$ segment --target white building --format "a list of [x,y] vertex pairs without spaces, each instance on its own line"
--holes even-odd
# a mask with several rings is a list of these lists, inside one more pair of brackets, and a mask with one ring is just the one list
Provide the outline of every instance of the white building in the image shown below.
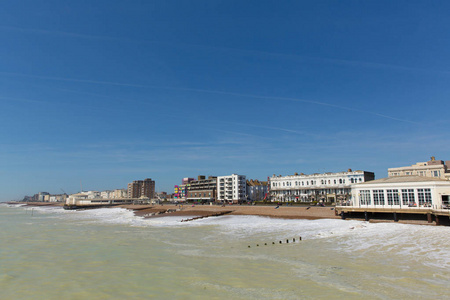
[[407,210],[428,208],[437,209],[447,209],[449,205],[450,186],[450,182],[443,179],[409,175],[411,176],[397,176],[380,179],[358,184],[352,185],[351,197],[349,205],[354,207],[361,208],[384,208],[403,209]]
[[112,196],[111,197],[115,199],[127,198],[128,196],[128,194],[127,189],[116,189],[112,192]]
[[217,201],[226,202],[230,202],[237,203],[241,201],[245,201],[247,199],[246,190],[246,176],[242,175],[233,174],[229,176],[217,176]]
[[374,173],[365,171],[352,171],[350,168],[347,172],[316,174],[309,175],[301,174],[300,175],[278,176],[273,175],[269,180],[270,196],[272,202],[307,202],[316,201],[329,202],[344,201],[348,199],[351,191],[350,185],[356,183],[366,182],[374,179]]
[[89,191],[85,192],[81,192],[87,194],[87,198],[90,199],[100,199],[101,197],[101,193],[97,191]]
[[50,195],[49,203],[50,202],[65,202],[68,196],[65,194],[61,194],[59,195]]
[[38,197],[38,201],[42,202],[46,201],[48,202],[49,200],[49,196],[51,195],[47,192],[39,192]]
[[113,192],[109,190],[105,190],[107,191],[102,191],[101,194],[101,198],[104,199],[109,199],[113,198]]

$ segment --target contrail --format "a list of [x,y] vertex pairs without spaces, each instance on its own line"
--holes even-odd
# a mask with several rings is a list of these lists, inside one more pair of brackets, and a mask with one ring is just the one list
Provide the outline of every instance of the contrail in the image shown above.
[[86,39],[112,41],[120,42],[147,43],[174,46],[193,47],[197,48],[210,49],[255,55],[260,55],[269,56],[297,61],[314,61],[320,63],[326,63],[359,67],[381,69],[388,69],[400,71],[404,71],[421,72],[443,74],[448,75],[450,72],[443,70],[434,70],[390,64],[383,63],[371,62],[333,58],[307,56],[285,53],[270,52],[250,49],[244,49],[220,46],[215,46],[200,44],[194,44],[165,41],[159,41],[144,39],[136,39],[125,37],[117,37],[100,35],[96,35],[44,29],[32,28],[25,28],[13,26],[0,25],[0,30],[6,30],[19,32],[39,34],[61,36]]
[[177,91],[181,91],[205,93],[234,96],[237,97],[244,97],[249,98],[270,100],[300,102],[323,106],[331,107],[343,110],[358,112],[372,115],[393,120],[414,124],[420,124],[416,122],[404,119],[394,117],[370,111],[323,102],[296,98],[272,96],[266,96],[231,92],[212,90],[205,89],[185,88],[149,85],[136,84],[115,82],[68,78],[62,77],[43,76],[22,74],[20,73],[0,72],[0,75],[6,75],[23,77],[40,79],[83,83],[107,85],[142,88],[161,89]]

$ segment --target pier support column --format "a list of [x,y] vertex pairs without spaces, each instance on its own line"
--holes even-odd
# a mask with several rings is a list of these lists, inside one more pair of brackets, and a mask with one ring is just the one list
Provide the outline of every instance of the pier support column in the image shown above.
[[396,212],[393,213],[394,217],[394,222],[398,222],[398,217]]
[[430,213],[427,213],[427,217],[428,223],[432,223],[432,217]]
[[365,213],[364,211],[365,221],[369,221],[369,218],[368,213],[366,210]]
[[436,225],[440,225],[440,223],[439,216],[437,215],[435,215]]

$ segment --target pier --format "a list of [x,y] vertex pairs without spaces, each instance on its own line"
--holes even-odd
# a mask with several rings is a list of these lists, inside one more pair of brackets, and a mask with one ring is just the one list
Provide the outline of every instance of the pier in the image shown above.
[[365,221],[378,220],[393,220],[394,222],[405,221],[421,221],[431,225],[443,225],[450,226],[450,209],[446,208],[421,207],[419,208],[393,208],[387,207],[381,208],[365,207],[343,206],[336,206],[335,213],[343,219],[364,219]]

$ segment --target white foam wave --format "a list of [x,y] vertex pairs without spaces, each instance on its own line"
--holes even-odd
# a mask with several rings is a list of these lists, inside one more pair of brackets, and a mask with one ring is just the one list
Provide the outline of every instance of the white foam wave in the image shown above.
[[377,251],[412,257],[422,263],[442,268],[450,268],[450,251],[448,247],[450,243],[450,227],[436,226],[424,226],[393,223],[370,223],[361,221],[332,219],[310,220],[280,219],[255,216],[225,216],[205,218],[189,222],[180,222],[187,216],[168,216],[146,219],[135,216],[132,211],[120,208],[106,208],[77,211],[64,210],[59,207],[35,207],[34,210],[38,213],[52,214],[57,217],[84,223],[113,224],[137,227],[176,228],[213,227],[214,236],[204,237],[202,238],[214,238],[267,240],[290,239],[300,237],[305,240],[323,239],[343,251],[358,255],[365,255],[371,251]]

